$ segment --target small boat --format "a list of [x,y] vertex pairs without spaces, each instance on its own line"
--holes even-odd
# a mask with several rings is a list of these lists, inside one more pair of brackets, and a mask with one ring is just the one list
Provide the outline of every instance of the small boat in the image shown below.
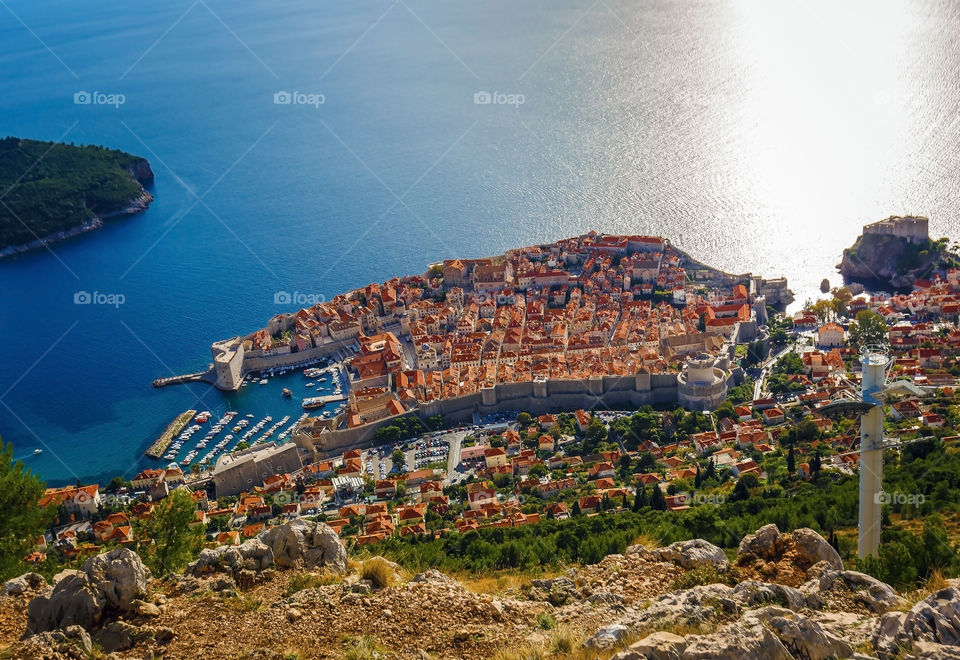
[[302,404],[302,408],[306,410],[311,410],[321,408],[325,405],[323,397],[311,397],[303,400]]
[[315,385],[315,383],[313,382],[309,382],[307,383],[306,383],[305,387],[314,387]]
[[282,392],[285,398],[292,398],[292,392],[291,390],[287,388],[283,388]]
[[34,455],[38,455],[43,453],[43,450],[38,448],[39,449],[35,449],[33,453]]
[[261,386],[269,384],[268,383],[268,379],[266,378],[264,378],[260,380],[259,383]]

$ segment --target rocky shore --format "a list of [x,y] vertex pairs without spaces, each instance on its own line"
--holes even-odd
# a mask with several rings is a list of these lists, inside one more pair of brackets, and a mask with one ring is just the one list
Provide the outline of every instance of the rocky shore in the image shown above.
[[128,200],[117,208],[102,212],[88,221],[65,230],[52,233],[27,243],[9,246],[0,251],[0,259],[44,248],[49,245],[88,233],[102,227],[106,220],[133,215],[145,211],[154,200],[154,196],[143,187],[154,180],[154,175],[148,161],[144,159],[137,159],[126,168],[126,174],[140,186],[140,194]]

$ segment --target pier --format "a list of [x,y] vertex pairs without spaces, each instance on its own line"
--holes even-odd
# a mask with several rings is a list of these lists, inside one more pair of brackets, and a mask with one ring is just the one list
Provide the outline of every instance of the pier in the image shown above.
[[212,368],[206,371],[163,378],[157,378],[152,382],[153,388],[162,388],[170,385],[194,382],[204,382],[212,384],[216,381],[216,375]]
[[161,458],[173,440],[192,419],[197,414],[197,410],[187,410],[180,414],[169,424],[161,435],[144,454],[156,459]]

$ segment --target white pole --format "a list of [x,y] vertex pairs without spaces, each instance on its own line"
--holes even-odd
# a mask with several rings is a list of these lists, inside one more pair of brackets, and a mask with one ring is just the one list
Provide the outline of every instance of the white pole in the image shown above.
[[879,546],[881,527],[881,503],[883,460],[883,450],[876,448],[882,443],[883,437],[884,416],[881,402],[874,398],[874,394],[883,388],[885,380],[885,372],[888,361],[887,355],[881,351],[865,349],[862,359],[862,394],[864,402],[876,404],[861,417],[861,431],[858,554],[860,558],[876,554]]

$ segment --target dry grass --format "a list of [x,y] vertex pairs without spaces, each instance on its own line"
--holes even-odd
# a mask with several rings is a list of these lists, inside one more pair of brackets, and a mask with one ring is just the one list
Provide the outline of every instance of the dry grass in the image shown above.
[[462,583],[465,589],[479,595],[497,595],[509,590],[521,590],[530,584],[533,579],[547,579],[555,577],[561,573],[560,569],[553,571],[542,571],[530,572],[510,570],[506,571],[500,571],[493,575],[478,575],[467,573],[457,573],[450,576]]
[[365,561],[361,564],[359,572],[362,579],[370,581],[374,587],[380,589],[390,587],[395,585],[397,581],[397,576],[396,571],[390,562],[381,557],[374,557]]
[[908,612],[912,607],[932,594],[945,588],[950,586],[940,570],[934,569],[922,587],[912,591],[901,593],[906,602],[900,606],[892,609],[896,611]]
[[658,538],[648,534],[640,534],[631,541],[630,545],[642,545],[648,549],[654,549],[663,546],[662,541]]
[[552,655],[557,655],[565,657],[581,648],[584,640],[582,635],[563,625],[555,630],[550,643],[550,651]]
[[297,573],[291,576],[286,591],[287,596],[291,596],[296,593],[303,590],[338,584],[342,581],[342,576],[336,574],[331,572],[324,572],[322,573]]
[[629,636],[614,648],[599,650],[584,647],[585,638],[581,632],[565,626],[561,626],[555,630],[547,642],[530,644],[517,648],[502,649],[491,657],[495,660],[608,660],[614,655],[639,639],[639,637]]
[[263,601],[244,594],[223,597],[224,604],[231,609],[241,612],[254,612],[260,610],[263,605]]
[[374,637],[366,635],[344,639],[347,650],[343,656],[344,660],[377,660],[386,657],[386,651]]

